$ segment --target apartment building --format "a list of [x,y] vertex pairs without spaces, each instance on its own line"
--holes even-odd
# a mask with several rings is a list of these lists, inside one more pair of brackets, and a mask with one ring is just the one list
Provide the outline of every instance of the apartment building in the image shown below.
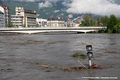
[[65,27],[65,22],[62,18],[58,17],[50,17],[49,19],[48,17],[48,22],[47,23],[48,27]]
[[[20,26],[28,28],[26,27],[36,27],[36,19],[37,15],[36,17],[36,11],[29,10],[25,9],[22,7],[16,7],[15,12],[16,10],[16,15],[12,15],[11,18],[12,25],[16,27]],[[17,24],[18,23],[20,24]]]
[[4,14],[0,12],[0,28],[6,27],[5,26],[5,18]]
[[[5,5],[1,5],[0,8],[0,16],[1,16],[0,20],[5,20],[5,27],[8,27],[9,25],[9,17],[10,19],[9,14],[9,10],[7,6]],[[4,23],[4,22],[3,21],[3,23]]]
[[24,21],[23,16],[19,15],[11,15],[11,22],[13,27],[23,27],[24,26],[23,21],[23,19]]
[[36,20],[38,28],[39,27],[47,27],[47,19],[38,18]]
[[0,28],[5,27],[5,18],[4,9],[1,5],[0,7]]

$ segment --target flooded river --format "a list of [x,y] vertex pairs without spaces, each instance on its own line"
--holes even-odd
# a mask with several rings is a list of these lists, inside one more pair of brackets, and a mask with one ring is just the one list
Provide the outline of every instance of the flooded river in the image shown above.
[[[116,77],[120,80],[119,75],[120,77],[120,34],[65,34],[50,33],[46,34],[0,34],[0,80],[91,80],[83,77]],[[82,64],[86,64],[88,63],[87,59],[81,60],[80,59],[80,63],[75,59],[70,55],[72,55],[77,51],[81,52],[86,55],[86,45],[90,45],[89,44],[93,45],[94,58],[93,61],[94,63],[102,66],[102,69],[97,69],[91,70],[85,69],[85,70],[69,72],[65,72],[62,68],[72,66],[78,66]],[[90,79],[93,80],[97,80],[95,79]]]

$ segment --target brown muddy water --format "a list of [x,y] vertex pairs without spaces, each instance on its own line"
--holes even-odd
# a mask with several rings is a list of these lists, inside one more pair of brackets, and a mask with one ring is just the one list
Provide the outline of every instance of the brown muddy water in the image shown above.
[[[118,79],[116,80],[120,80],[120,34],[51,34],[50,33],[46,34],[0,34],[0,80],[97,80],[95,79],[88,79],[82,77],[118,77]],[[62,69],[64,68],[77,66],[81,66],[80,62],[81,64],[87,64],[87,59],[79,60],[79,62],[70,55],[72,55],[77,51],[78,51],[86,55],[85,45],[86,46],[87,45],[89,44],[93,45],[94,59],[93,58],[94,63],[102,66],[102,69],[98,69],[90,70],[86,69],[77,71],[73,71],[67,72]]]

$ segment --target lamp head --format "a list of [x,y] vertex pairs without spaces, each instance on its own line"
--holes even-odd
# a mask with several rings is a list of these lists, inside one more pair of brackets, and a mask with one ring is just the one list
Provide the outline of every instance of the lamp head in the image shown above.
[[92,52],[88,52],[87,55],[90,59],[91,58],[93,57],[93,53]]
[[92,50],[92,45],[86,45],[86,50],[89,52],[93,51]]

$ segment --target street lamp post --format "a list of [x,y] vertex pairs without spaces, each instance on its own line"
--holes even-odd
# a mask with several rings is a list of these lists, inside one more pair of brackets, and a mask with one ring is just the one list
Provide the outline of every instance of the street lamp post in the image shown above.
[[86,47],[88,59],[88,64],[90,69],[92,66],[92,60],[91,59],[93,58],[92,45],[87,45]]

